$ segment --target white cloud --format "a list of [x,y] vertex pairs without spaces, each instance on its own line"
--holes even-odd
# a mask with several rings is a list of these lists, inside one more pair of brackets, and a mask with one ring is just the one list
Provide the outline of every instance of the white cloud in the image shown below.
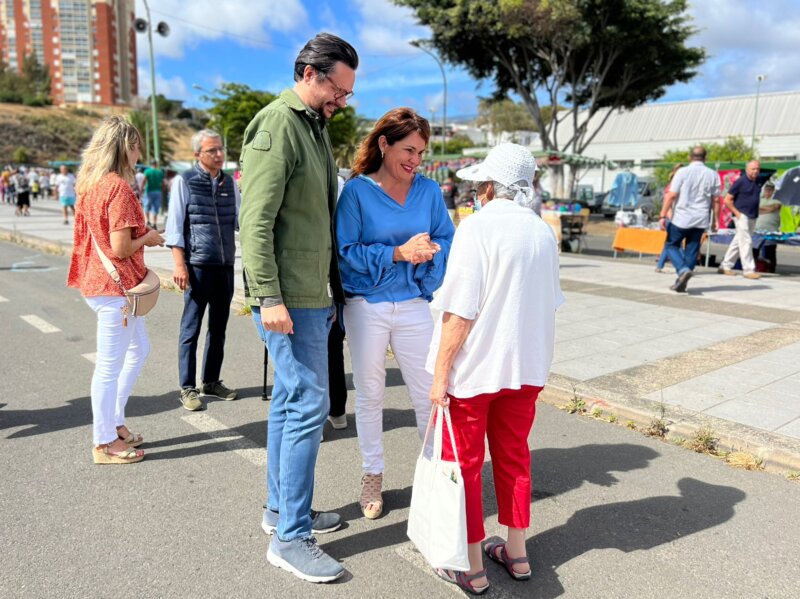
[[[185,50],[196,47],[200,42],[228,37],[244,45],[269,45],[268,31],[291,32],[307,25],[308,15],[300,0],[193,0],[189,2],[182,0],[160,0],[150,3],[153,24],[163,21],[170,25],[170,35],[165,38],[153,33],[154,54],[174,58],[183,58]],[[139,56],[147,61],[148,52],[145,34],[139,34]],[[136,17],[147,18],[143,0],[136,0]]]
[[357,15],[357,23],[356,28],[359,41],[359,53],[373,53],[391,55],[411,55],[420,51],[409,45],[410,40],[430,38],[430,29],[418,24],[414,12],[409,8],[399,6],[388,0],[351,0],[351,4]]
[[793,17],[798,9],[797,0],[771,0],[767,2],[752,0],[701,0],[693,3],[689,10],[693,23],[700,31],[689,40],[689,44],[704,46],[710,56],[700,68],[698,76],[689,84],[676,86],[673,91],[684,97],[700,97],[753,94],[756,90],[756,75],[763,74],[767,76],[761,87],[762,92],[779,91],[800,89],[800,71],[792,67],[800,61],[800,21]]
[[[167,79],[156,72],[156,93],[161,94],[169,99],[187,101],[191,96],[188,86],[180,76],[175,76]],[[148,67],[140,67],[137,70],[139,92],[138,93],[139,97],[144,98],[149,97],[151,88],[150,72]]]

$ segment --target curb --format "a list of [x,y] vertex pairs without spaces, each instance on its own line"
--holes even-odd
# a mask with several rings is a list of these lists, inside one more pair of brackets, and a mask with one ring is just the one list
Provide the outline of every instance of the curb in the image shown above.
[[[742,451],[752,454],[761,459],[764,470],[775,473],[800,472],[800,444],[766,431],[758,431],[746,426],[669,406],[666,410],[663,418],[667,425],[666,439],[681,437],[690,440],[700,429],[709,428],[714,432],[718,449],[730,452]],[[659,414],[662,406],[650,400],[639,399],[640,403],[651,406],[650,410],[637,407],[619,401],[609,400],[548,383],[540,396],[543,401],[561,410],[576,397],[585,401],[585,415],[589,416],[593,410],[598,409],[615,414],[618,418],[618,424],[632,421],[638,429],[646,428]],[[793,444],[796,447],[780,447]],[[668,418],[672,414],[676,418]]]

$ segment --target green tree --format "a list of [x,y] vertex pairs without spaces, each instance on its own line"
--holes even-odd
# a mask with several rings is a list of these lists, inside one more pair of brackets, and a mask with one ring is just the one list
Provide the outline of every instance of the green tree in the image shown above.
[[479,104],[477,125],[488,127],[493,136],[497,136],[504,132],[512,133],[512,142],[514,133],[520,131],[537,131],[538,127],[528,109],[521,103],[517,103],[510,99],[506,98],[499,100],[488,98],[481,98]]
[[357,115],[355,109],[351,106],[347,106],[343,109],[338,110],[326,125],[331,141],[335,160],[339,167],[349,167],[352,163],[362,137],[362,122]]
[[[152,117],[151,112],[134,110],[129,112],[128,117],[130,121],[139,131],[145,144],[141,153],[140,162],[148,162],[155,157],[154,142],[152,128]],[[159,120],[159,148],[161,155],[159,162],[162,167],[169,163],[172,159],[174,152],[174,140],[166,130],[163,122]]]
[[204,96],[204,100],[208,101],[213,105],[207,110],[210,116],[209,127],[219,132],[224,138],[228,151],[228,159],[238,161],[241,151],[243,135],[247,126],[259,111],[274,100],[276,96],[270,92],[255,90],[245,84],[237,83],[223,83],[209,96]]
[[676,164],[687,164],[689,160],[689,155],[693,146],[702,145],[707,151],[706,163],[710,165],[716,163],[745,162],[758,157],[753,148],[746,143],[742,136],[733,136],[728,138],[721,144],[712,142],[708,143],[699,142],[688,148],[671,150],[664,153],[661,158],[661,165],[656,168],[654,175],[659,185],[664,186],[668,183],[672,167]]
[[41,106],[50,105],[52,102],[50,94],[51,90],[51,78],[49,72],[49,66],[41,64],[34,53],[26,56],[23,63],[22,76],[24,83],[24,91],[22,95],[22,103],[29,106]]
[[[464,66],[475,79],[493,79],[496,97],[502,98],[511,90],[521,98],[537,125],[544,149],[581,154],[615,110],[632,108],[661,97],[669,85],[690,80],[707,55],[702,48],[688,47],[685,42],[696,32],[686,12],[687,0],[393,0],[398,4],[412,7],[421,23],[432,30],[432,44],[446,61]],[[545,105],[565,105],[549,123],[545,123],[540,97],[546,98]],[[563,195],[563,171],[557,166],[552,172],[557,194]],[[558,130],[563,123],[569,125],[561,136]]]
[[470,138],[465,135],[455,135],[446,141],[445,150],[445,154],[461,154],[465,148],[470,148],[475,146],[475,144]]
[[12,159],[14,163],[24,165],[28,163],[30,159],[30,155],[26,147],[18,147],[13,151]]

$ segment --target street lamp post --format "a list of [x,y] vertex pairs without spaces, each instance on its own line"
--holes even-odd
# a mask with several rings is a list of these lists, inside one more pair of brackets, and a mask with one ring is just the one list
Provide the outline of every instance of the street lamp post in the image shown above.
[[443,156],[445,153],[447,118],[447,84],[446,75],[443,64],[437,55],[425,47],[423,42],[418,40],[413,40],[409,44],[425,52],[435,59],[440,69],[443,79],[443,107],[442,130],[442,147],[441,151]]
[[766,79],[766,75],[760,74],[756,77],[757,81],[757,88],[755,100],[753,126],[751,140],[751,151],[755,152],[755,139],[757,122],[758,108],[758,104],[760,88],[762,81]]
[[[151,93],[151,105],[153,136],[154,160],[161,162],[156,101],[155,70],[153,45],[152,36],[152,23],[149,6],[147,0],[143,0],[146,13],[146,20],[139,18],[134,21],[134,29],[139,33],[147,32],[149,49],[150,65]],[[163,37],[169,36],[169,26],[164,21],[157,23],[156,32]]]

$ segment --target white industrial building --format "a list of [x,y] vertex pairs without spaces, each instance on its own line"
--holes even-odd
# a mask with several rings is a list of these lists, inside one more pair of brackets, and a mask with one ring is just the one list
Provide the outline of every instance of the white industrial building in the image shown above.
[[[749,145],[755,121],[755,143],[758,154],[764,160],[794,160],[800,158],[800,91],[756,94],[689,101],[652,103],[632,110],[613,113],[583,154],[588,157],[608,160],[617,163],[617,170],[592,169],[584,172],[578,183],[593,185],[596,192],[609,189],[618,169],[628,169],[640,176],[652,175],[652,163],[658,162],[665,152],[676,149],[689,148],[696,143],[723,142],[731,136],[742,136]],[[559,128],[559,140],[570,138],[571,127],[568,119]],[[604,112],[596,114],[589,126],[589,137],[593,132],[592,124],[602,123]],[[541,150],[540,145],[534,144],[531,150]]]

